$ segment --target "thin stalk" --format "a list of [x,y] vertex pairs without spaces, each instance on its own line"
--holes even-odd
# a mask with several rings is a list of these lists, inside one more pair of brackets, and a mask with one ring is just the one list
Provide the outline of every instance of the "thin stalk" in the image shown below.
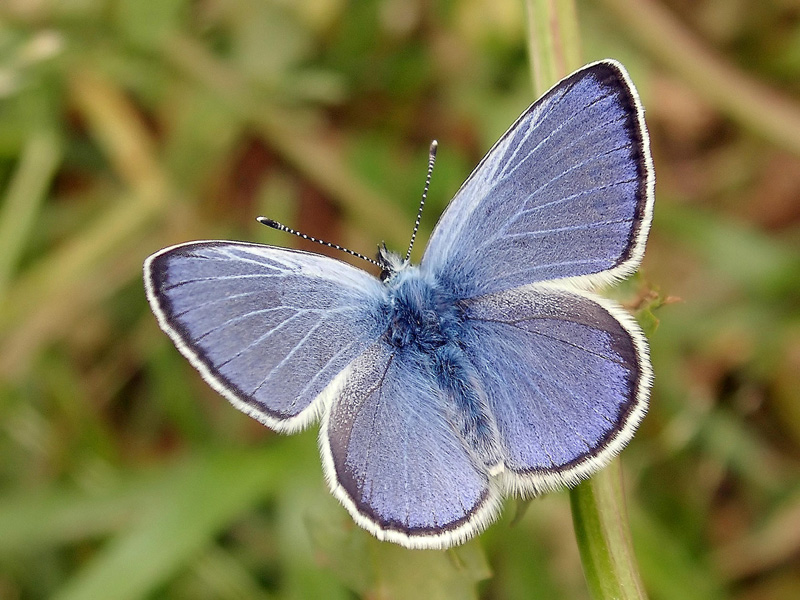
[[525,0],[527,18],[530,61],[535,94],[539,96],[557,81],[580,66],[581,58],[577,13],[574,0]]
[[[615,459],[610,465],[587,481],[571,490],[570,494],[574,526],[585,577],[592,597],[597,600],[640,600],[646,598],[634,554],[622,490],[620,462]],[[526,0],[529,44],[533,81],[537,96],[547,90],[550,86],[580,65],[579,27],[574,0]]]
[[587,481],[571,490],[570,495],[574,526],[585,576],[592,598],[601,599],[635,600],[647,598],[639,573],[633,549],[623,491],[620,462],[617,458],[610,465]]

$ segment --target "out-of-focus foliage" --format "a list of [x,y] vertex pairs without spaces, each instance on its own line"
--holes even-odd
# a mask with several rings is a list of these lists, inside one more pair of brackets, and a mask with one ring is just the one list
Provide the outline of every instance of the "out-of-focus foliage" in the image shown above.
[[[262,213],[368,254],[382,240],[399,249],[407,243],[424,177],[428,142],[436,137],[441,145],[422,240],[470,168],[532,99],[522,4],[513,0],[303,0],[4,0],[0,13],[0,598],[587,598],[565,493],[535,500],[514,524],[515,502],[481,538],[450,552],[415,552],[377,542],[357,527],[325,490],[313,430],[293,438],[273,434],[232,408],[208,387],[159,331],[144,299],[140,271],[144,257],[162,247],[189,239],[226,238],[292,245],[298,240],[255,224]],[[612,56],[625,62],[642,94],[651,131],[658,180],[655,222],[643,269],[618,292],[649,331],[656,377],[650,413],[623,459],[634,544],[646,587],[654,600],[800,598],[800,133],[800,10],[794,2],[604,0],[578,3],[585,60]]]

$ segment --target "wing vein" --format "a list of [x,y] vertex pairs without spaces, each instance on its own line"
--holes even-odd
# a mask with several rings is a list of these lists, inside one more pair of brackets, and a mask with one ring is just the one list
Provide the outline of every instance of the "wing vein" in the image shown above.
[[535,317],[535,318],[506,321],[496,319],[478,318],[471,318],[471,320],[506,325],[514,328],[528,335],[542,337],[559,342],[600,358],[623,366],[627,366],[625,362],[599,353],[579,345],[555,336],[541,332],[531,331],[520,326],[517,324],[537,320],[547,321],[548,320],[558,320],[575,323],[575,322],[568,319],[557,319],[553,317]]
[[[554,129],[538,142],[536,146],[529,151],[524,158],[517,162],[511,170],[506,172],[499,183],[512,176],[516,170],[529,160],[533,154],[537,152],[540,148],[551,140],[553,136],[565,128],[575,119],[581,114],[576,111],[570,118],[562,122],[558,127]],[[573,143],[566,145],[560,145],[556,152],[548,155],[544,163],[551,161],[556,157],[582,142],[582,138],[584,138],[599,130],[617,122],[625,119],[627,115],[623,115],[598,124],[591,128],[581,133],[581,137],[576,139]],[[602,98],[610,97],[610,93]]]

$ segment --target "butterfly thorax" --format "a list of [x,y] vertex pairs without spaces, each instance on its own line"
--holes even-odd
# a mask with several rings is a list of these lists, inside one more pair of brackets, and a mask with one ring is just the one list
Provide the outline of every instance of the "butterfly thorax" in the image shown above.
[[462,312],[456,300],[416,266],[407,266],[386,281],[388,296],[388,327],[384,338],[393,346],[401,348],[413,345],[424,351],[430,351],[457,340],[459,328],[463,321]]

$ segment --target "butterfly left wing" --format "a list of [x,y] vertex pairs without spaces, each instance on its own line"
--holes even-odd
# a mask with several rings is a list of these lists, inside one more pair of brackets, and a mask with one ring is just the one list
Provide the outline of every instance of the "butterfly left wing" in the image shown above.
[[188,243],[162,250],[148,258],[143,268],[148,299],[160,325],[206,381],[236,407],[275,430],[288,432],[300,429],[316,418],[341,381],[340,373],[385,330],[383,304],[385,293],[379,281],[365,272],[340,261],[320,255],[248,243],[209,241]]
[[466,322],[462,341],[468,358],[476,369],[496,422],[508,491],[536,494],[576,483],[601,468],[627,444],[645,413],[652,375],[646,340],[635,322],[619,305],[587,292],[572,291],[543,284],[464,301]]
[[420,266],[439,277],[458,297],[468,298],[543,281],[568,279],[584,288],[618,279],[634,272],[641,259],[652,215],[654,178],[643,111],[637,94],[624,68],[615,61],[607,60],[588,65],[559,82],[520,117],[485,156],[450,203],[433,232]]
[[413,351],[393,350],[387,343],[377,343],[352,363],[340,394],[323,418],[320,439],[325,474],[332,491],[360,525],[382,540],[388,540],[413,548],[441,548],[462,542],[483,528],[494,518],[499,508],[498,490],[477,457],[470,455],[449,418],[450,405],[423,357]]

